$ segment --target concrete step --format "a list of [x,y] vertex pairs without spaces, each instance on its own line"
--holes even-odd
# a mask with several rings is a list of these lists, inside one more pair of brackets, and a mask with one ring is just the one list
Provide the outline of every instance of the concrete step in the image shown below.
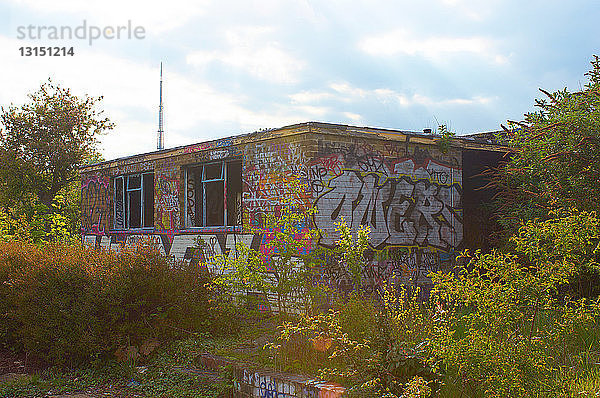
[[227,368],[233,371],[234,381],[234,387],[230,396],[237,398],[341,398],[347,389],[336,383],[315,379],[300,375],[262,369],[253,364],[234,361],[208,353],[203,353],[196,359],[196,363],[204,368],[216,370]]

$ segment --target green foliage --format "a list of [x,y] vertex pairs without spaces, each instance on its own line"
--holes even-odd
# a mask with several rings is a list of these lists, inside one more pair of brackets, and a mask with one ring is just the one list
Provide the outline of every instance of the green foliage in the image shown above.
[[80,186],[78,170],[81,165],[102,159],[96,148],[98,135],[113,128],[113,124],[96,109],[101,98],[75,96],[68,90],[54,84],[49,80],[36,92],[29,95],[30,102],[20,107],[12,105],[1,110],[0,117],[0,240],[18,238],[38,243],[52,241],[77,242],[80,232]]
[[113,128],[113,124],[95,108],[103,97],[96,98],[87,96],[81,98],[74,95],[69,90],[56,85],[49,79],[39,90],[29,95],[30,102],[20,107],[12,105],[2,109],[0,116],[0,207],[10,207],[33,200],[42,204],[49,208],[58,193],[78,178],[78,168],[92,158],[97,158],[97,135]]
[[495,181],[501,196],[498,202],[498,219],[511,233],[517,230],[520,220],[530,220],[536,218],[547,219],[551,209],[575,207],[580,210],[600,211],[600,203],[597,199],[600,195],[600,101],[600,59],[594,55],[591,70],[586,74],[589,80],[582,91],[573,93],[565,89],[551,93],[541,90],[548,98],[536,101],[537,111],[526,114],[523,122],[509,122],[505,143],[514,149],[514,153]]
[[359,395],[396,397],[408,392],[414,397],[415,391],[439,391],[441,377],[437,372],[437,361],[431,358],[427,349],[428,339],[435,329],[433,323],[435,308],[418,301],[418,291],[408,292],[403,289],[393,292],[384,286],[376,299],[362,294],[360,288],[360,271],[366,264],[365,252],[368,248],[369,227],[361,228],[353,233],[343,221],[337,227],[340,237],[335,248],[331,250],[331,257],[336,259],[352,274],[355,290],[350,295],[336,297],[330,311],[309,316],[305,315],[297,322],[284,323],[277,343],[270,346],[277,351],[278,359],[292,368],[314,371],[319,368],[321,377],[332,378],[352,387],[351,392]]
[[35,375],[0,384],[0,397],[43,397],[61,395],[80,396],[76,393],[84,391],[91,396],[111,396],[182,397],[215,398],[223,395],[229,387],[223,378],[211,373],[203,374],[195,368],[193,361],[201,345],[196,337],[173,342],[158,349],[148,358],[144,366],[135,368],[122,363],[111,361],[103,362],[72,369],[66,369],[54,367],[42,371]]
[[432,393],[432,388],[427,384],[429,384],[425,379],[419,376],[414,376],[407,384],[405,389],[404,398],[423,398],[430,397]]
[[309,251],[306,247],[311,247],[318,239],[318,231],[307,227],[315,209],[299,210],[291,206],[283,206],[278,215],[268,214],[263,217],[263,224],[258,227],[246,226],[252,233],[265,235],[265,241],[260,251],[248,247],[242,242],[237,242],[235,255],[225,254],[213,257],[209,268],[215,268],[217,276],[212,281],[214,288],[221,294],[228,294],[239,301],[245,299],[246,292],[260,292],[263,296],[274,295],[277,299],[277,311],[282,314],[310,311],[311,303],[310,297],[316,292],[311,282],[312,271],[320,262],[318,255],[319,249]]
[[154,349],[157,341],[168,340],[201,331],[218,332],[228,320],[209,305],[209,295],[205,287],[208,278],[193,267],[185,266],[172,268],[168,262],[154,247],[143,245],[129,249],[123,248],[119,254],[54,243],[38,247],[24,242],[14,241],[0,242],[0,310],[0,337],[2,343],[38,356],[52,363],[63,365],[88,361],[98,357],[109,357],[114,354],[133,361]]
[[361,225],[357,231],[352,231],[343,218],[341,222],[337,224],[335,230],[339,233],[339,237],[334,248],[328,251],[333,254],[344,268],[350,273],[354,287],[361,286],[362,271],[365,265],[365,252],[369,247],[369,238],[370,226]]
[[31,241],[32,239],[30,229],[30,224],[25,214],[14,215],[13,212],[0,209],[0,240],[4,240]]
[[448,127],[444,124],[439,126],[437,133],[441,138],[435,140],[439,150],[444,154],[449,151],[451,145],[452,139],[456,134],[448,129]]
[[0,208],[0,240],[20,240],[38,244],[50,242],[58,242],[68,244],[75,244],[80,242],[80,211],[78,199],[71,190],[62,195],[57,193],[49,209],[45,204],[32,202],[11,208]]
[[[569,396],[592,390],[597,381],[597,371],[600,360],[600,300],[577,299],[568,297],[570,283],[581,274],[597,268],[600,251],[599,220],[594,213],[572,211],[547,221],[531,221],[523,224],[518,234],[513,236],[509,252],[463,254],[464,264],[454,273],[431,274],[435,287],[429,299],[421,302],[417,291],[381,289],[376,300],[361,294],[359,288],[347,296],[339,297],[329,312],[303,317],[297,322],[285,323],[277,343],[272,345],[280,360],[291,369],[320,370],[321,376],[332,378],[350,387],[350,392],[359,396],[419,396],[536,397]],[[346,250],[358,265],[365,260],[359,245],[342,224],[341,232],[350,248]]]
[[545,222],[529,221],[522,226],[519,232],[511,238],[510,242],[514,246],[513,250],[523,259],[529,262],[529,270],[545,281],[545,286],[538,286],[538,289],[548,289],[556,293],[556,288],[560,286],[560,293],[576,297],[596,297],[600,292],[598,281],[600,277],[600,220],[595,212],[580,212],[576,210],[571,210],[567,212],[553,213],[553,218]]
[[[515,151],[510,159],[493,180],[500,195],[496,205],[497,220],[505,227],[508,236],[517,233],[522,220],[549,219],[558,217],[572,207],[581,211],[600,212],[600,203],[597,199],[600,193],[600,111],[600,59],[596,55],[591,62],[592,68],[587,74],[588,80],[582,91],[570,92],[565,89],[551,93],[541,89],[546,99],[536,100],[537,111],[526,114],[522,122],[510,122],[503,141]],[[600,293],[600,270],[593,266],[579,268],[578,277],[571,280],[568,294],[593,297]],[[565,244],[569,245],[569,239],[564,239]]]
[[[280,359],[293,365],[295,361],[300,361],[302,371],[319,369],[320,376],[337,380],[350,387],[351,393],[356,395],[398,397],[407,392],[411,383],[420,383],[412,379],[424,380],[423,389],[431,392],[439,390],[441,377],[437,372],[437,362],[428,352],[428,339],[434,331],[433,309],[418,302],[416,295],[401,292],[399,297],[383,288],[381,300],[377,302],[372,299],[353,294],[329,312],[302,317],[299,322],[290,322],[283,325],[278,344],[272,345]],[[412,385],[412,392],[418,386]]]
[[[477,253],[469,259],[456,275],[439,273],[432,275],[435,285],[434,295],[443,303],[448,314],[440,324],[442,333],[437,333],[431,341],[432,353],[443,361],[447,373],[459,380],[467,390],[487,396],[564,396],[573,377],[566,369],[580,373],[589,370],[588,363],[573,361],[573,357],[581,358],[597,352],[599,342],[579,339],[586,334],[576,331],[576,324],[593,333],[600,332],[598,321],[600,301],[589,302],[584,299],[576,300],[558,295],[560,288],[588,266],[596,267],[599,249],[597,223],[594,213],[575,213],[562,218],[543,222],[527,222],[511,240],[514,245],[512,253],[493,252],[488,254]],[[566,352],[570,354],[561,358],[560,351]]]

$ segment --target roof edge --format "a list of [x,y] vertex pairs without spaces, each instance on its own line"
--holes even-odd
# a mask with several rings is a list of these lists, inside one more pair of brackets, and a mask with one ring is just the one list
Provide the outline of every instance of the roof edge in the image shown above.
[[[190,149],[205,150],[266,140],[285,136],[309,133],[316,133],[320,129],[329,129],[325,133],[335,135],[335,130],[342,130],[347,136],[349,132],[353,136],[369,137],[373,135],[380,139],[393,140],[406,140],[407,136],[429,141],[433,144],[440,139],[441,135],[414,131],[375,127],[339,124],[323,122],[310,121],[273,128],[260,129],[250,133],[244,133],[186,145],[121,157],[79,167],[80,172],[119,165],[125,162],[135,162],[139,157],[139,161],[159,160],[171,156],[187,153]],[[471,148],[476,147],[485,150],[498,150],[505,151],[509,149],[499,145],[490,137],[498,133],[498,131],[478,133],[452,137],[451,147]]]

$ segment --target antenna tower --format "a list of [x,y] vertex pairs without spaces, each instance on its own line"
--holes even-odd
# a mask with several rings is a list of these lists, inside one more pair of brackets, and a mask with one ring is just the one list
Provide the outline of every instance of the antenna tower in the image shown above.
[[158,126],[157,139],[157,150],[161,150],[164,149],[164,140],[163,117],[163,104],[162,91],[163,87],[162,66],[162,61],[160,67],[160,89],[159,112]]

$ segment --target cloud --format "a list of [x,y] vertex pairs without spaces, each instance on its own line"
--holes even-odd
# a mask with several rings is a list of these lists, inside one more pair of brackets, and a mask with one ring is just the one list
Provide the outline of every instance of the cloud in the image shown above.
[[494,61],[506,62],[506,58],[496,53],[494,41],[483,36],[451,37],[434,36],[425,38],[419,38],[415,37],[405,30],[401,29],[377,35],[366,37],[358,41],[358,48],[362,51],[373,56],[392,56],[400,54],[404,54],[412,56],[422,56],[430,59],[441,60],[450,55],[469,53],[476,54]]
[[[0,54],[5,72],[0,77],[0,104],[22,103],[49,75],[78,94],[105,95],[103,105],[107,115],[117,123],[117,129],[103,139],[107,158],[154,150],[158,102],[158,60],[165,60],[166,146],[183,145],[254,130],[312,120],[420,129],[433,119],[450,120],[458,131],[475,131],[493,128],[508,117],[516,119],[531,108],[539,87],[574,87],[584,77],[599,29],[592,19],[598,12],[598,4],[544,3],[543,7],[517,1],[428,0],[424,2],[348,1],[316,2],[310,0],[231,2],[172,0],[168,2],[108,0],[99,3],[76,0],[8,0],[0,4],[0,11],[6,22],[0,34],[15,36],[15,25],[76,25],[86,18],[88,25],[123,25],[129,21],[146,29],[146,40],[99,40],[93,44],[52,41],[52,45],[75,45],[76,55],[68,58],[20,57],[17,48],[26,45],[44,45],[43,41],[15,41],[0,37]],[[577,30],[567,21],[578,21]]]
[[312,104],[325,101],[334,102],[354,103],[362,101],[374,101],[378,103],[395,104],[402,107],[406,107],[418,105],[431,107],[442,106],[456,106],[487,105],[498,97],[474,96],[467,98],[439,98],[435,99],[423,94],[417,93],[401,93],[388,88],[384,88],[366,89],[354,86],[345,81],[329,83],[329,91],[304,91],[289,96],[293,103],[302,104]]
[[362,120],[362,116],[358,114],[350,112],[343,112],[342,114],[348,119],[349,119],[354,123],[360,123]]
[[300,104],[320,102],[324,100],[332,98],[333,94],[329,92],[319,91],[321,92],[313,91],[304,91],[296,93],[288,95],[291,100],[293,104]]
[[[0,104],[14,103],[18,105],[27,101],[26,93],[35,91],[50,76],[57,83],[70,88],[75,95],[104,96],[101,106],[107,116],[116,123],[116,128],[101,139],[106,157],[112,158],[155,150],[158,108],[158,89],[159,67],[86,48],[77,50],[74,57],[21,57],[18,51],[21,41],[0,36],[0,56],[6,63],[19,66],[12,73],[0,74]],[[324,110],[317,107],[304,106],[288,107],[271,107],[267,110],[253,111],[245,106],[246,97],[218,91],[205,81],[199,80],[165,69],[166,139],[168,147],[194,143],[264,127],[277,127],[302,121],[311,116],[324,114]],[[209,129],[204,126],[220,126],[216,129]],[[225,130],[226,126],[231,126],[229,131]]]
[[465,16],[471,20],[481,22],[498,12],[497,6],[498,0],[487,0],[484,2],[477,0],[440,0],[441,4],[449,8],[455,8],[461,16]]
[[256,78],[274,83],[288,84],[297,82],[299,78],[299,73],[304,67],[305,63],[301,60],[297,59],[284,50],[279,42],[271,38],[275,32],[275,28],[262,26],[253,26],[249,27],[240,27],[226,31],[225,36],[228,48],[224,50],[204,51],[195,51],[188,54],[186,58],[187,63],[197,67],[203,68],[214,62],[220,63],[243,71]]

